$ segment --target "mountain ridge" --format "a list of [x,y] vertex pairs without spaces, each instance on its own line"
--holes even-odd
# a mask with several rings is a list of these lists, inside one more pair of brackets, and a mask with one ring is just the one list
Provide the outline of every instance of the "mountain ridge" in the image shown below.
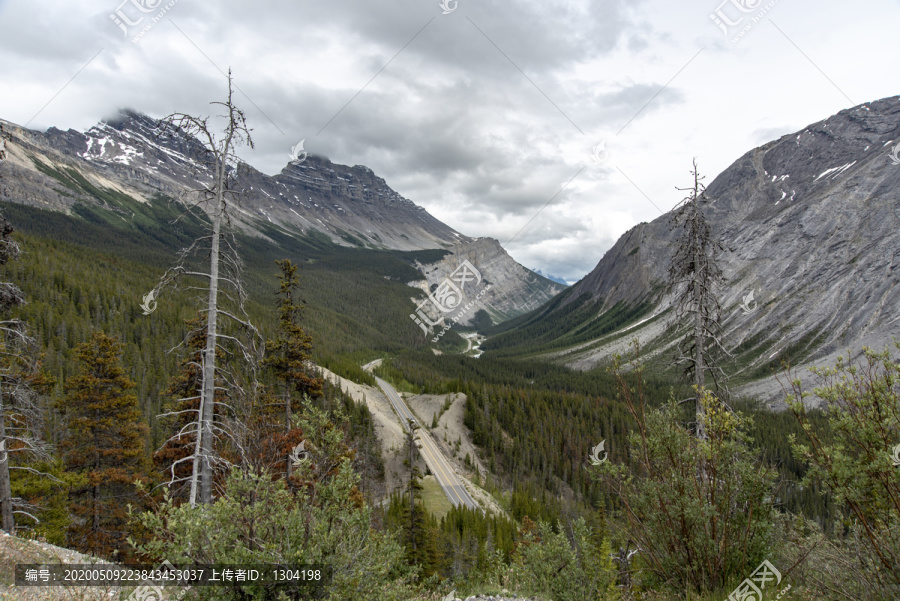
[[[393,190],[368,167],[340,165],[320,156],[308,155],[301,161],[291,161],[277,174],[270,177],[244,162],[237,162],[235,191],[243,198],[231,215],[237,227],[248,234],[271,240],[272,227],[284,236],[325,236],[334,244],[364,249],[411,251],[437,249],[479,261],[485,277],[498,284],[483,305],[496,320],[518,315],[551,298],[561,289],[557,283],[533,274],[514,261],[495,239],[471,239],[433,217],[423,208]],[[161,138],[156,119],[125,109],[115,118],[103,121],[84,132],[51,128],[43,133],[8,124],[7,129],[12,136],[9,157],[3,166],[5,177],[0,199],[76,215],[82,205],[111,212],[124,222],[136,217],[134,202],[149,203],[160,196],[179,200],[195,189],[212,181],[207,152],[200,142],[179,129]],[[422,280],[410,282],[414,286],[428,288],[428,273],[448,274],[457,266],[419,265]],[[413,295],[410,310],[415,308]]]
[[[709,184],[706,195],[711,201],[704,211],[715,236],[727,249],[720,259],[726,283],[720,294],[727,347],[739,352],[732,366],[742,394],[757,394],[770,401],[778,400],[782,389],[771,372],[784,357],[795,367],[827,364],[849,349],[856,355],[865,346],[881,350],[900,334],[900,222],[900,166],[891,160],[891,147],[900,142],[900,95],[853,107],[746,152]],[[668,213],[650,222],[638,224],[622,235],[592,271],[554,301],[556,315],[577,301],[594,308],[582,322],[560,326],[554,335],[559,339],[619,306],[651,305],[647,312],[632,316],[627,338],[637,337],[650,356],[668,353],[673,341],[670,328],[661,326],[660,317],[672,306],[673,297],[666,293],[667,270],[674,240]],[[615,352],[623,352],[623,328],[582,345],[561,345],[546,357],[580,369],[590,369],[608,361]],[[742,300],[753,290],[756,302],[749,313],[741,309]],[[635,328],[638,318],[646,321]]]

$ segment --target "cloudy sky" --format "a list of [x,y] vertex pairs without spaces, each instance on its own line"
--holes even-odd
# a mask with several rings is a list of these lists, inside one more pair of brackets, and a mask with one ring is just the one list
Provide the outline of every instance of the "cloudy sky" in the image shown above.
[[235,99],[249,117],[257,149],[242,153],[247,162],[269,174],[284,168],[291,148],[302,139],[307,150],[343,164],[369,166],[392,187],[465,235],[496,237],[521,264],[575,281],[589,271],[622,233],[638,222],[651,220],[680,201],[693,156],[709,181],[750,148],[857,104],[900,94],[899,0],[868,0],[861,2],[778,0],[555,0],[504,2],[489,0],[333,0],[217,0],[0,0],[0,118],[40,130],[51,126],[84,130],[125,106],[158,117],[176,111],[209,115],[209,103],[226,93],[224,73],[231,66],[240,91]]

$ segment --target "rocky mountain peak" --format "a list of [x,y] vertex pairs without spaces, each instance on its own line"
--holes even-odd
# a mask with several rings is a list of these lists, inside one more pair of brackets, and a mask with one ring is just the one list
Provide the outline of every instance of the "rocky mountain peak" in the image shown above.
[[[488,248],[436,219],[423,208],[398,193],[368,167],[337,164],[323,156],[299,154],[272,177],[242,162],[235,166],[237,201],[232,219],[244,232],[254,236],[309,235],[325,236],[340,245],[379,250],[414,250],[441,249],[478,258],[486,276],[497,284],[493,289],[499,301],[493,317],[500,320],[553,297],[560,287],[520,266],[495,242]],[[127,219],[133,213],[120,203],[153,202],[159,195],[180,200],[189,191],[213,182],[211,157],[199,140],[180,130],[161,132],[156,119],[132,110],[124,110],[83,132],[53,128],[41,133],[12,125],[11,160],[5,161],[3,200],[68,212],[81,203],[114,212]]]
[[[713,232],[728,250],[720,259],[726,281],[719,293],[724,310],[726,345],[744,354],[737,378],[750,373],[769,374],[767,366],[780,357],[790,357],[792,365],[827,364],[839,353],[858,352],[865,346],[882,349],[900,334],[900,194],[900,97],[896,96],[854,107],[745,153],[708,185],[706,214]],[[654,305],[650,315],[658,315],[671,306],[672,299],[664,293],[674,238],[667,214],[649,223],[639,224],[621,236],[589,275],[572,287],[561,307],[583,296],[602,302],[601,314],[621,302],[632,307],[648,301]],[[593,367],[621,348],[599,342],[567,355],[567,363],[583,368]],[[638,336],[646,349],[666,335],[666,329],[650,324],[631,329],[629,336]],[[776,399],[781,388],[770,376],[743,390]],[[754,311],[742,310],[742,301],[752,290]]]

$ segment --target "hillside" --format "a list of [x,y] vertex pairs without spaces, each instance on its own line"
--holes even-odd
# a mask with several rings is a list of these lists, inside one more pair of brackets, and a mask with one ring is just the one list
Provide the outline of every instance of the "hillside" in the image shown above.
[[[242,162],[236,165],[238,202],[233,216],[234,226],[252,246],[275,249],[297,247],[331,248],[340,256],[343,248],[371,251],[442,251],[416,255],[416,273],[405,274],[401,280],[419,288],[428,277],[451,272],[458,265],[439,261],[447,253],[472,259],[492,286],[492,294],[481,304],[497,322],[525,312],[551,298],[563,287],[520,267],[495,240],[468,238],[431,216],[426,210],[398,194],[365,166],[341,166],[323,157],[307,156],[302,162],[293,161],[271,177]],[[80,224],[65,227],[80,227],[88,223],[111,228],[110,236],[94,235],[98,241],[119,235],[115,230],[148,234],[128,243],[133,248],[161,243],[171,256],[202,221],[202,217],[175,222],[195,190],[212,181],[207,154],[198,140],[180,131],[162,136],[156,120],[129,110],[84,132],[51,128],[43,133],[4,123],[11,137],[7,143],[8,157],[0,166],[4,184],[0,194],[1,201],[75,217]],[[420,294],[410,290],[403,310],[411,313]],[[275,251],[268,254],[270,259],[278,258]]]
[[[776,400],[782,389],[771,375],[784,358],[793,366],[831,364],[837,354],[858,353],[865,346],[882,349],[900,332],[900,293],[900,167],[891,158],[892,146],[900,141],[900,96],[854,107],[747,152],[708,184],[709,205],[706,215],[714,235],[727,250],[720,258],[726,285],[719,291],[723,312],[726,345],[736,356],[727,367],[740,393]],[[664,292],[673,239],[667,214],[649,223],[641,223],[622,235],[587,276],[537,311],[501,326],[506,332],[489,341],[484,348],[503,354],[540,355],[579,369],[590,369],[607,361],[613,353],[622,352],[628,339],[638,336],[648,356],[666,355],[673,340],[667,311],[672,301]],[[742,311],[743,298],[753,291],[754,302]]]

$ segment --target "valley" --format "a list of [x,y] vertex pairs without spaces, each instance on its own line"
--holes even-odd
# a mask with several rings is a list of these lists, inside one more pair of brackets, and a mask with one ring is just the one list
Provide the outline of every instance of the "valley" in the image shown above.
[[[674,210],[626,230],[583,278],[570,286],[521,266],[493,237],[466,237],[394,191],[368,167],[339,165],[314,154],[270,177],[242,162],[211,162],[202,141],[184,131],[163,135],[155,119],[129,110],[86,131],[34,130],[5,122],[7,159],[0,163],[0,212],[9,223],[3,279],[22,290],[5,308],[9,332],[27,324],[28,346],[7,337],[0,410],[13,451],[6,504],[19,507],[11,533],[118,563],[209,558],[221,563],[330,561],[329,598],[445,599],[448,591],[548,599],[676,598],[672,580],[710,600],[764,560],[801,567],[792,581],[811,598],[832,585],[802,558],[807,552],[847,579],[839,555],[849,549],[866,559],[852,586],[896,591],[896,472],[891,451],[900,448],[900,393],[897,376],[900,171],[886,152],[900,140],[900,96],[864,103],[749,151]],[[217,173],[234,185],[223,232],[213,235],[218,209],[196,208],[193,189],[215,186]],[[209,335],[209,281],[222,284],[220,333]],[[214,240],[222,242],[224,276],[206,274]],[[0,562],[0,583],[14,596],[14,564]],[[686,280],[672,284],[671,268],[686,247]],[[721,277],[701,281],[700,259],[720,269]],[[680,563],[697,552],[707,563],[689,571]],[[280,532],[261,546],[248,532]],[[868,535],[855,528],[862,518],[874,520]],[[199,466],[209,468],[206,494]],[[207,361],[217,365],[204,385]]]

